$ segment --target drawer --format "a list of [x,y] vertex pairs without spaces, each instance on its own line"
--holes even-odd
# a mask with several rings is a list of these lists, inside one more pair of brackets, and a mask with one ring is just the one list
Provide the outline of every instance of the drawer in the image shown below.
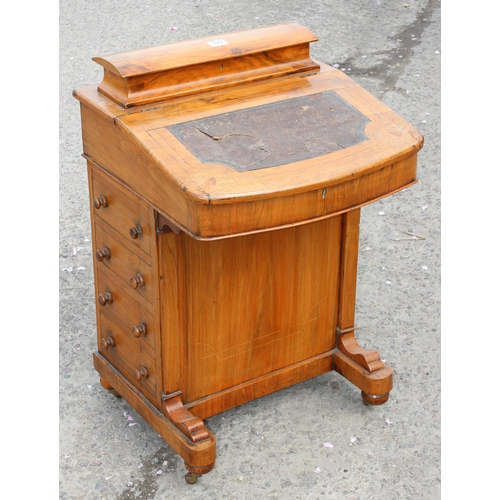
[[94,229],[94,238],[96,246],[95,258],[97,268],[105,268],[114,272],[123,282],[123,284],[152,303],[153,301],[153,285],[151,266],[139,257],[125,240],[113,229],[109,226],[105,229],[99,224],[95,224]]
[[138,249],[138,254],[150,263],[152,237],[154,232],[150,224],[150,210],[147,203],[128,189],[94,167],[91,171],[92,184],[91,205],[94,215],[99,219],[103,220],[111,226]]
[[99,314],[98,349],[101,354],[111,363],[136,387],[140,390],[153,402],[155,402],[156,396],[156,373],[155,360],[144,348],[138,340],[131,336],[130,332],[124,331],[121,326],[119,321],[115,321],[114,314],[107,312]]
[[152,305],[146,300],[126,285],[112,273],[103,269],[97,268],[96,273],[97,278],[96,295],[96,308],[98,312],[109,311],[124,325],[124,330],[133,336],[137,336],[151,348],[154,353],[156,335],[155,328],[155,324],[152,312]]

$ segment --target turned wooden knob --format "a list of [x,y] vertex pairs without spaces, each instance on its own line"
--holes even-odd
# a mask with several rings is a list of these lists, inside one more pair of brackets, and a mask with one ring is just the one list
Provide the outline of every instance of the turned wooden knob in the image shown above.
[[102,207],[104,208],[109,206],[107,199],[103,194],[99,199],[99,197],[95,197],[93,200],[93,204],[95,208],[95,209],[99,209]]
[[130,286],[135,289],[139,287],[143,287],[145,284],[142,274],[138,273],[134,276],[131,276],[129,279]]
[[110,347],[114,347],[115,346],[115,342],[113,338],[109,336],[110,337],[104,338],[101,339],[101,347],[105,350],[106,350]]
[[142,335],[145,336],[147,335],[147,329],[146,324],[142,323],[140,323],[137,325],[132,327],[132,332],[135,337],[138,338]]
[[98,295],[98,301],[101,306],[105,306],[107,304],[111,303],[113,300],[111,292],[106,292],[106,293]]
[[139,381],[143,378],[147,378],[149,374],[147,368],[145,367],[141,367],[140,369],[136,369],[134,373],[136,379]]
[[96,259],[100,262],[101,262],[105,259],[109,260],[111,255],[110,256],[110,251],[107,247],[103,247],[102,250],[97,250],[96,253]]
[[130,228],[129,232],[132,239],[137,239],[142,233],[142,227],[139,225],[138,225],[135,227]]

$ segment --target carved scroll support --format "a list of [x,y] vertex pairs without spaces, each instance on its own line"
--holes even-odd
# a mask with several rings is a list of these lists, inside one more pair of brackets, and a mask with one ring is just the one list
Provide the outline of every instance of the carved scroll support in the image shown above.
[[194,443],[199,443],[199,442],[209,438],[209,433],[202,419],[198,417],[193,416],[184,406],[181,399],[180,390],[172,395],[164,396],[163,407],[164,413],[168,420],[174,424],[178,429]]
[[337,348],[351,359],[357,363],[369,372],[371,373],[377,370],[384,368],[384,364],[380,359],[379,354],[374,350],[369,350],[364,348],[359,345],[355,337],[354,332],[355,328],[354,327],[347,330],[347,332],[337,329]]
[[355,303],[359,238],[360,208],[344,214],[343,228],[341,267],[339,316],[336,341],[336,348],[334,356],[334,370],[341,374],[361,390],[363,400],[365,404],[377,405],[385,403],[389,397],[389,393],[392,388],[392,369],[381,360],[377,351],[363,348],[358,343],[355,336],[354,318],[355,314]]

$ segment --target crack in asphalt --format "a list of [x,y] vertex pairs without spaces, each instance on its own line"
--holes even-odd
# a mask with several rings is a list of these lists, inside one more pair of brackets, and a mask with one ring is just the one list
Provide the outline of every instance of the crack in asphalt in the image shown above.
[[410,62],[415,49],[421,42],[421,36],[423,32],[431,23],[431,18],[433,11],[439,7],[440,0],[430,0],[426,7],[418,14],[416,20],[398,33],[388,38],[396,42],[396,46],[388,51],[386,50],[374,52],[370,55],[383,59],[380,62],[367,68],[363,67],[357,66],[357,61],[362,57],[359,53],[341,63],[337,62],[332,65],[341,69],[347,74],[352,77],[361,76],[381,80],[379,86],[380,90],[389,91],[394,91],[405,95],[405,90],[396,86],[398,80]]

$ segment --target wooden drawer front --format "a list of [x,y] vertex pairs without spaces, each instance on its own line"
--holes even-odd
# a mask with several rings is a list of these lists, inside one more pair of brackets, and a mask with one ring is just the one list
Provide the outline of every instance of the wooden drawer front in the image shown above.
[[135,293],[139,294],[152,303],[153,301],[153,284],[151,266],[134,253],[117,233],[109,226],[105,229],[96,223],[94,230],[94,237],[96,245],[96,253],[95,257],[97,266],[106,268],[111,270]]
[[99,314],[99,333],[98,331],[99,352],[121,372],[135,386],[147,395],[150,400],[155,401],[156,389],[156,374],[154,358],[148,354],[138,341],[120,327],[118,322],[113,321],[113,314]]
[[155,345],[155,338],[156,334],[152,311],[152,305],[147,301],[109,272],[98,268],[97,271],[97,288],[96,286],[97,300],[96,307],[99,312],[108,311],[115,315],[125,327],[124,329],[132,335],[135,328],[140,329],[141,324],[146,326],[146,335],[140,334],[140,338],[149,345],[154,353]]
[[95,168],[92,168],[92,210],[97,217],[105,221],[119,232],[122,236],[139,250],[139,255],[150,262],[152,230],[149,221],[149,208],[146,202],[111,178],[105,176]]

